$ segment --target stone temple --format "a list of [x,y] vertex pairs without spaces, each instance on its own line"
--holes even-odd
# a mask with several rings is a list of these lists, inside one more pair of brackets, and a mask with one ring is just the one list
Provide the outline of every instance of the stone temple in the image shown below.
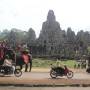
[[46,54],[53,55],[54,53],[54,55],[59,53],[59,49],[61,45],[63,42],[61,41],[65,41],[62,39],[64,39],[62,35],[63,35],[63,31],[61,29],[60,25],[56,20],[56,16],[55,18],[54,11],[53,10],[49,10],[47,17],[47,19],[44,23],[43,21],[42,28],[42,29],[40,33],[39,40],[41,45],[44,46],[45,46],[46,50]]

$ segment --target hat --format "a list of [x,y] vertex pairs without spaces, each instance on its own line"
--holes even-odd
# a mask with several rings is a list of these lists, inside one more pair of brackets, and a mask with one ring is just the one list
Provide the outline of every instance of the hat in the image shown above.
[[29,52],[29,50],[27,49],[24,51]]
[[9,59],[9,55],[6,55],[5,58],[8,59]]

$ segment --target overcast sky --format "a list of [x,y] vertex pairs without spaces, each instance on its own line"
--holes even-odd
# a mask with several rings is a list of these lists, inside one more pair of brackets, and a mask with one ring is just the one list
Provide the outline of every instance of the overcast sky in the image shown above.
[[85,30],[90,30],[90,0],[0,0],[0,29],[1,31],[5,29],[11,30],[9,29],[14,28],[15,28],[23,30],[28,31],[28,30],[31,26],[35,31],[36,35],[38,36],[42,27],[42,23],[45,21],[46,21],[48,11],[51,9],[54,11],[56,18],[56,19],[60,24],[61,28],[67,30],[68,27],[70,27],[76,32],[81,30],[82,28],[85,32]]

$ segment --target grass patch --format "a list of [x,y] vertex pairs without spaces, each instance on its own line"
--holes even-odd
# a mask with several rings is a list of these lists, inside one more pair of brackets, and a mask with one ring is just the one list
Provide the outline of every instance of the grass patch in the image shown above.
[[57,66],[57,64],[62,65],[66,65],[70,68],[74,68],[74,66],[76,63],[76,61],[74,60],[67,60],[63,61],[57,60],[59,61],[55,60],[45,59],[40,58],[36,58],[35,60],[34,58],[32,62],[33,64],[32,63],[33,67],[38,67],[45,68],[49,68],[51,65],[52,64],[55,66]]

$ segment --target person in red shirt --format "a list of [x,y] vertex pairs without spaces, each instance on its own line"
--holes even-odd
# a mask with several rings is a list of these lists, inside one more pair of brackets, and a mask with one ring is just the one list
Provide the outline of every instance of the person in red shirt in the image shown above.
[[25,72],[27,72],[28,67],[28,63],[30,63],[30,67],[29,71],[31,71],[32,65],[32,57],[28,50],[24,50],[23,52],[22,50],[22,57],[24,61],[25,65]]

